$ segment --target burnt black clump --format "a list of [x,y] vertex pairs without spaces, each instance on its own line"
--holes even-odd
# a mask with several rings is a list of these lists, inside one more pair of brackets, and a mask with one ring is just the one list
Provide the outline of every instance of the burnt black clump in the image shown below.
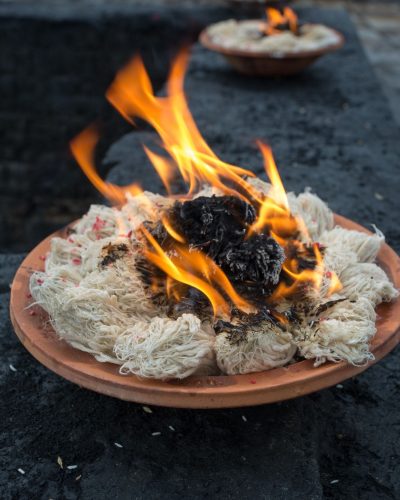
[[201,318],[205,318],[210,315],[211,311],[210,305],[202,292],[195,288],[191,287],[187,287],[186,294],[182,297],[180,301],[174,304],[170,305],[168,313],[170,317],[176,318],[180,317],[184,313],[191,313],[196,315]]
[[100,263],[100,267],[105,267],[115,262],[119,259],[123,257],[128,251],[128,246],[124,243],[116,244],[108,243],[102,250],[102,259]]
[[[286,255],[288,259],[294,258],[297,260],[298,270],[301,271],[308,269],[314,269],[317,263],[316,260],[316,256],[314,246],[314,244],[308,244],[300,243],[297,241],[289,241],[286,250]],[[322,244],[317,244],[321,255],[324,255],[325,248]]]
[[256,234],[250,238],[241,242],[237,245],[228,245],[221,253],[218,257],[217,262],[234,282],[245,284],[251,289],[252,284],[257,286],[262,285],[262,289],[255,290],[264,295],[270,291],[272,287],[278,283],[283,262],[285,258],[284,251],[276,241],[270,236],[263,234]]
[[[175,228],[181,233],[192,248],[196,248],[202,251],[214,260],[223,270],[241,293],[248,295],[268,295],[278,282],[283,262],[285,257],[282,248],[273,238],[266,234],[255,234],[248,238],[245,237],[249,227],[255,220],[256,214],[254,207],[240,199],[232,196],[226,196],[201,197],[188,201],[175,203],[170,214],[171,220]],[[162,236],[156,230],[156,237]],[[165,232],[161,239],[165,240]]]
[[176,227],[181,231],[191,246],[203,251],[215,261],[228,243],[236,244],[242,241],[245,235],[247,227],[255,221],[256,215],[254,207],[240,199],[232,196],[208,197],[201,196],[193,200],[175,203],[171,212],[171,219]]

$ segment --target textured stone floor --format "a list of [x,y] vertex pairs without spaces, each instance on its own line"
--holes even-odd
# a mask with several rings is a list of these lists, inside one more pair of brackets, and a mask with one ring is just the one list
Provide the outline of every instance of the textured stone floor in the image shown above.
[[396,0],[391,1],[357,0],[328,1],[320,0],[300,0],[297,5],[335,6],[346,9],[350,14],[367,55],[381,84],[397,123],[400,124],[400,66],[399,62],[400,46],[400,2]]

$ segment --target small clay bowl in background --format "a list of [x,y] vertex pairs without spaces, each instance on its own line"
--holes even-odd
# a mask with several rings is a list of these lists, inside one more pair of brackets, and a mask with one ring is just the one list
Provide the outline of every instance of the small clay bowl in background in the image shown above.
[[310,65],[323,55],[337,50],[343,46],[345,40],[341,33],[332,29],[338,37],[338,42],[322,48],[308,51],[298,52],[289,52],[278,55],[267,52],[253,52],[231,48],[227,48],[213,42],[207,32],[207,28],[201,32],[199,39],[200,43],[209,50],[222,54],[237,71],[248,76],[262,76],[266,77],[273,76],[287,76],[296,74],[300,72]]

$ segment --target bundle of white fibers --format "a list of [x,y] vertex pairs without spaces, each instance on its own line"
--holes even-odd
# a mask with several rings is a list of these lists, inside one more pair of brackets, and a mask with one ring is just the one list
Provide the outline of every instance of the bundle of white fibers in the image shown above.
[[[30,286],[34,300],[49,313],[53,327],[59,336],[76,348],[93,354],[98,360],[121,364],[123,373],[131,372],[144,377],[157,378],[184,378],[195,372],[209,373],[215,369],[213,350],[214,332],[200,324],[200,320],[192,315],[184,315],[176,320],[159,316],[165,314],[163,307],[155,307],[135,266],[135,256],[133,246],[128,238],[105,237],[79,246],[79,259],[75,251],[77,241],[82,241],[82,234],[76,232],[69,241],[58,238],[53,243],[50,262],[44,273],[39,272],[32,274]],[[106,266],[100,264],[110,244],[116,247],[122,244],[127,248],[127,254]],[[75,229],[84,232],[84,236],[92,232],[93,220]],[[147,342],[136,345],[134,339],[141,339],[145,333]],[[97,209],[90,217],[99,218]]]
[[55,330],[59,336],[79,349],[91,352],[101,359],[103,355],[112,356],[115,340],[123,331],[139,318],[151,317],[160,312],[154,306],[135,267],[134,259],[130,255],[117,261],[104,269],[96,268],[82,276],[79,271],[79,266],[73,266],[65,265],[44,273],[34,273],[31,278],[30,286],[31,292],[36,302],[48,312]]
[[270,323],[266,323],[258,328],[248,332],[243,340],[232,342],[227,332],[221,332],[216,336],[215,349],[217,363],[222,372],[228,374],[242,374],[261,371],[286,365],[293,357],[296,351],[296,346],[292,341],[292,334],[283,331]]
[[333,213],[323,201],[316,195],[308,191],[300,194],[297,198],[297,207],[298,213],[303,220],[308,230],[309,235],[313,241],[319,241],[319,238],[324,231],[331,230],[334,225]]
[[[77,234],[85,236],[91,241],[114,236],[117,230],[118,221],[121,215],[116,209],[102,205],[91,205],[89,210],[77,223],[74,228]],[[70,239],[75,239],[72,235]]]
[[336,273],[340,280],[341,277],[341,272],[349,266],[355,265],[358,261],[357,255],[354,251],[350,250],[343,250],[343,252],[338,252],[335,247],[326,247],[324,251],[324,265],[326,270]]
[[353,252],[356,254],[358,262],[373,262],[375,259],[384,240],[383,234],[379,231],[374,234],[369,234],[353,230],[348,230],[341,227],[335,227],[334,229],[324,232],[320,238],[320,242],[325,245],[330,252],[340,255],[346,254],[349,252]]
[[169,379],[173,378],[182,379],[194,374],[209,374],[215,372],[215,363],[213,350],[214,332],[202,325],[200,320],[192,314],[184,314],[176,320],[165,317],[156,317],[148,321],[138,321],[125,330],[116,340],[114,350],[117,358],[122,364],[120,372],[124,374],[132,373],[142,377],[160,379]]
[[246,181],[259,192],[263,194],[267,194],[270,192],[271,188],[271,184],[257,177],[250,177],[246,178]]
[[140,194],[134,196],[127,193],[127,203],[122,207],[120,212],[126,219],[128,227],[133,230],[137,229],[137,227],[145,221],[155,221],[159,218],[159,214],[170,207],[174,202],[174,200],[151,192],[146,191]]
[[372,303],[367,298],[361,297],[354,302],[348,300],[338,303],[326,311],[319,319],[313,327],[294,327],[294,338],[301,355],[307,359],[315,359],[315,366],[322,364],[327,360],[337,362],[344,360],[354,365],[361,365],[372,359],[373,355],[369,350],[369,343],[376,332],[375,322],[376,316]]
[[[374,357],[369,349],[370,340],[376,332],[374,307],[383,301],[389,301],[397,297],[398,293],[384,271],[380,267],[373,263],[384,240],[383,234],[377,230],[373,235],[340,227],[333,228],[333,215],[325,204],[316,196],[307,192],[295,197],[290,194],[289,199],[293,213],[301,215],[312,238],[325,246],[323,267],[325,271],[319,291],[311,290],[307,298],[315,307],[324,302],[337,299],[348,299],[337,304],[331,308],[316,321],[310,321],[313,327],[308,326],[306,317],[302,326],[295,325],[293,329],[294,341],[299,348],[299,353],[306,358],[316,358],[315,365],[319,365],[327,360],[338,362],[344,360],[355,365],[363,364]],[[332,297],[328,297],[333,271],[339,277],[342,288]]]
[[357,300],[358,296],[368,299],[370,303],[375,306],[382,302],[389,302],[398,296],[398,292],[388,278],[385,272],[375,264],[366,262],[368,263],[359,263],[350,265],[341,272],[341,283],[343,287],[341,294],[352,300]]

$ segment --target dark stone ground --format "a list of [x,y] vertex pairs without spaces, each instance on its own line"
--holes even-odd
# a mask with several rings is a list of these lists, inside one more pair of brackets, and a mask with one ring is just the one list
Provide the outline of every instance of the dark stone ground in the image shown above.
[[222,19],[230,15],[224,8],[196,7],[170,8],[160,5],[137,6],[127,2],[108,2],[36,0],[19,0],[15,2],[0,0],[0,210],[0,252],[23,252],[37,244],[46,235],[80,216],[95,197],[95,193],[69,154],[68,143],[73,137],[92,121],[97,120],[102,124],[105,139],[102,143],[102,150],[129,129],[110,107],[104,98],[104,94],[116,71],[138,51],[145,57],[156,88],[164,82],[170,58],[183,41],[195,40],[200,30],[213,19]]
[[[150,415],[140,406],[97,395],[68,383],[39,365],[21,346],[13,334],[8,318],[8,284],[20,258],[0,256],[0,337],[1,341],[0,388],[3,403],[0,407],[0,497],[6,499],[107,499],[154,498],[323,499],[328,498],[395,499],[400,497],[399,450],[400,409],[399,392],[399,349],[363,374],[336,387],[309,396],[279,404],[234,410],[191,411],[157,408]],[[347,16],[342,13],[316,12],[317,17],[341,28],[347,39],[347,46],[339,53],[326,57],[301,76],[288,80],[264,81],[247,79],[236,75],[218,58],[199,49],[195,50],[186,86],[196,120],[212,146],[225,159],[259,171],[261,162],[253,142],[256,137],[266,140],[273,146],[286,186],[297,191],[309,185],[337,211],[366,225],[375,222],[387,235],[389,243],[400,250],[398,187],[400,147],[397,128]],[[128,145],[152,136],[147,132],[134,132],[113,145],[107,155],[106,168],[114,167],[109,178],[126,182],[148,175],[142,165],[135,171],[136,150]],[[56,457],[62,457],[64,468],[60,468]],[[74,470],[65,469],[67,465],[78,465]]]

